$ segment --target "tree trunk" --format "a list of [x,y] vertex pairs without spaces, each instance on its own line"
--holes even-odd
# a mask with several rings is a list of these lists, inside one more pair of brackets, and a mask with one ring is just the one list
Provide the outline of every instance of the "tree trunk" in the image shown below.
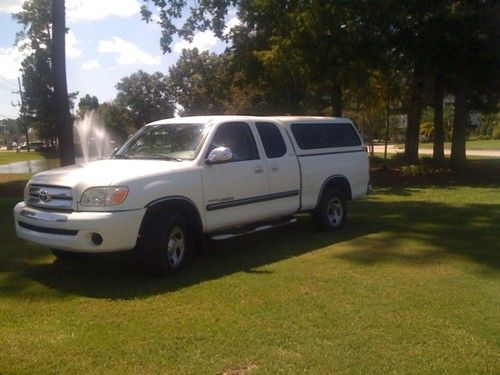
[[27,124],[25,134],[26,144],[27,152],[30,152],[30,148],[29,133],[29,128]]
[[444,152],[444,127],[443,108],[444,86],[443,77],[441,73],[437,73],[435,77],[434,109],[434,130],[433,153],[433,158],[435,162],[439,164],[443,164],[445,159]]
[[336,81],[333,83],[332,92],[332,115],[335,117],[342,117],[342,85],[340,81]]
[[451,158],[452,169],[462,169],[465,167],[466,157],[466,150],[465,145],[467,121],[467,86],[464,78],[459,80],[455,95],[455,99],[454,118],[452,138]]
[[387,102],[386,111],[386,125],[384,143],[384,166],[387,167],[387,153],[389,137],[390,125],[390,104],[391,103]]
[[65,7],[64,0],[52,0],[52,66],[54,81],[54,91],[56,118],[58,128],[59,148],[59,153],[61,166],[71,165],[75,163],[73,132],[73,126],[69,109],[69,103],[67,89],[66,73],[65,54],[65,35],[66,31],[65,20]]
[[407,163],[418,163],[419,159],[418,154],[419,142],[420,122],[422,113],[423,99],[422,97],[423,93],[423,76],[416,70],[411,84],[410,91],[407,126],[406,133],[404,158]]

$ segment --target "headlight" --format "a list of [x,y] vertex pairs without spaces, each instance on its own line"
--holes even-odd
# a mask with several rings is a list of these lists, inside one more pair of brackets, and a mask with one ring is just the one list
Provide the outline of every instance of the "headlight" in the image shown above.
[[97,207],[114,206],[122,203],[126,198],[128,194],[128,187],[94,187],[86,190],[83,194],[80,201],[80,205],[86,207]]

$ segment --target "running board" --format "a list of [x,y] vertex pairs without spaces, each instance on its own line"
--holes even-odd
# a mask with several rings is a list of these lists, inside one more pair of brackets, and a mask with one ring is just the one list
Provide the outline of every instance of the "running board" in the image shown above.
[[208,235],[209,239],[214,240],[224,240],[249,234],[263,231],[283,226],[291,224],[297,222],[297,218],[291,218],[284,221],[275,222],[269,223],[263,223],[257,226],[251,227],[247,227],[239,228],[235,231],[221,232],[215,233],[211,235]]

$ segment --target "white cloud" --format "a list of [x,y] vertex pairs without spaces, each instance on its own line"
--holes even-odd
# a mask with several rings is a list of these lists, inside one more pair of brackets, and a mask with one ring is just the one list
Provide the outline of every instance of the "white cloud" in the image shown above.
[[98,61],[94,59],[81,64],[81,69],[86,70],[91,70],[96,69],[101,67],[101,65]]
[[14,47],[9,47],[7,48],[0,48],[0,65],[3,69],[0,69],[0,77],[8,79],[12,79],[16,78],[20,74],[19,70],[21,66],[21,62],[23,59],[22,55],[18,49]]
[[[66,5],[67,17],[69,22],[72,22],[80,20],[100,20],[110,16],[129,17],[140,12],[140,5],[138,0],[67,0]],[[0,0],[0,12],[12,13],[19,12],[22,8],[23,0]]]
[[157,55],[155,56],[149,54],[142,50],[132,43],[115,36],[110,40],[103,40],[99,41],[99,52],[104,53],[114,53],[118,54],[117,63],[121,65],[141,64],[150,65],[160,65],[161,57]]
[[[32,52],[30,48],[26,45],[30,42],[27,40],[22,40],[14,47],[0,48],[0,77],[7,79],[14,79],[20,75],[21,62],[22,62],[24,58]],[[24,49],[21,48],[23,45],[26,46]]]
[[66,56],[69,58],[75,58],[79,57],[82,53],[82,50],[76,47],[76,46],[79,42],[76,38],[72,30],[69,30],[67,34],[66,35]]
[[218,41],[213,32],[209,31],[205,31],[203,32],[199,32],[194,35],[192,42],[190,42],[183,40],[178,42],[173,45],[173,51],[177,53],[181,53],[183,49],[192,49],[196,48],[200,51],[210,50],[217,45]]
[[[0,77],[7,79],[14,79],[20,75],[21,62],[34,51],[29,46],[30,41],[26,39],[21,41],[15,47],[0,48]],[[82,51],[75,46],[78,42],[71,29],[66,35],[66,54],[68,58],[75,58],[81,55]]]
[[13,13],[19,12],[22,8],[21,9],[23,1],[24,0],[1,0],[0,3],[0,12]]
[[136,0],[68,0],[66,4],[68,20],[72,22],[80,20],[100,20],[110,16],[129,17],[140,12],[140,3]]
[[225,28],[224,29],[224,35],[226,35],[227,36],[234,27],[242,25],[241,24],[241,22],[237,16],[235,16],[228,20]]

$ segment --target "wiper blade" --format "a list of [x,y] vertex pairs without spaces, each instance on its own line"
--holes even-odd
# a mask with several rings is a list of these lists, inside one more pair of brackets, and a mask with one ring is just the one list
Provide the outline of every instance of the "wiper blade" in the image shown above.
[[152,154],[154,155],[149,155],[145,158],[156,159],[167,160],[171,160],[181,162],[183,161],[183,159],[169,156],[168,155],[160,154]]

